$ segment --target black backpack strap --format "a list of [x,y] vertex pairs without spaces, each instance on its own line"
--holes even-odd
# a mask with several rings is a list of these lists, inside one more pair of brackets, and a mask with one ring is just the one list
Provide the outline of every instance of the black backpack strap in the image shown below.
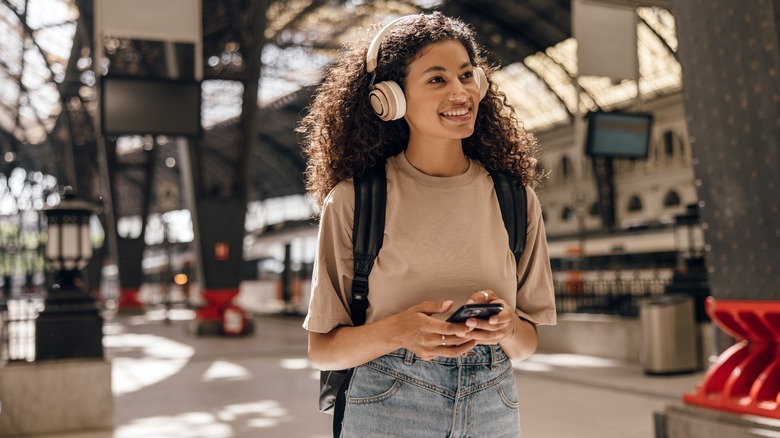
[[[386,205],[386,183],[385,164],[382,162],[359,177],[354,178],[355,199],[353,225],[353,263],[354,274],[351,288],[352,298],[350,306],[351,316],[354,327],[365,324],[368,302],[368,278],[374,262],[383,243]],[[354,369],[348,369],[336,395],[334,403],[333,436],[338,438],[341,434],[341,430],[346,403],[346,394]]]
[[504,172],[494,171],[491,175],[500,207],[502,218],[509,237],[509,243],[517,263],[523,253],[526,241],[527,219],[527,197],[525,189],[518,178]]
[[346,404],[346,392],[352,377],[354,370],[354,368],[348,370],[344,379],[336,395],[336,399],[334,403],[334,407],[333,414],[334,416],[332,425],[333,435],[334,438],[338,438],[341,436],[341,432]]
[[353,246],[354,276],[352,284],[352,301],[350,307],[354,326],[363,325],[365,321],[368,304],[368,277],[383,242],[383,235],[385,223],[386,191],[386,178],[384,161],[361,176],[354,179],[355,197],[355,206],[353,228]]

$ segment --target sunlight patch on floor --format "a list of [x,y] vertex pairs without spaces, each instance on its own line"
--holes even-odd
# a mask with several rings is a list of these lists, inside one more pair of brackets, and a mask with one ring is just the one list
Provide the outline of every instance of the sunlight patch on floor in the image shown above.
[[126,333],[122,334],[104,336],[104,346],[113,350],[114,354],[121,354],[128,357],[115,357],[111,359],[112,365],[112,390],[115,397],[136,391],[159,382],[179,372],[193,355],[195,351],[193,347],[155,335]]
[[624,366],[624,362],[617,360],[584,355],[572,354],[548,354],[538,353],[525,360],[521,361],[513,361],[513,368],[520,371],[536,372],[541,373],[554,371],[556,367],[569,368],[614,368]]
[[130,424],[115,429],[114,438],[150,438],[154,437],[179,438],[230,438],[234,436],[232,428],[228,425],[220,422],[211,414],[203,412],[192,412],[173,417],[167,416],[152,417],[135,420]]
[[238,364],[222,360],[215,360],[204,373],[201,379],[204,382],[209,382],[219,380],[227,380],[229,381],[244,380],[250,379],[252,376],[248,369]]
[[226,405],[215,413],[203,412],[190,412],[174,416],[162,416],[139,419],[117,428],[113,438],[230,438],[236,436],[234,427],[240,425],[242,429],[266,429],[276,426],[280,423],[294,421],[289,413],[277,400],[263,400],[255,402]]
[[281,368],[291,370],[302,370],[311,367],[311,364],[308,359],[304,358],[286,358],[280,360],[279,364]]
[[540,363],[536,363],[530,360],[520,361],[514,360],[512,363],[514,369],[522,371],[537,372],[549,372],[553,370],[551,366],[544,364]]
[[572,354],[545,354],[537,353],[527,360],[532,363],[573,368],[612,368],[624,365],[624,362],[618,360],[584,355]]

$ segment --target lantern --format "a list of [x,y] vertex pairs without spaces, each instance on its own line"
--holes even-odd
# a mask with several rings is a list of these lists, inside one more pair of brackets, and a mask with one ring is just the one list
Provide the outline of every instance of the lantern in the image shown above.
[[45,210],[48,224],[48,236],[45,255],[53,271],[53,281],[48,291],[43,308],[36,321],[36,360],[64,358],[103,358],[102,335],[103,320],[93,297],[81,289],[80,270],[86,267],[93,254],[91,242],[89,238],[89,222],[94,210],[92,205],[75,197],[72,193],[66,193],[61,203]]
[[93,254],[92,246],[89,236],[89,222],[94,211],[92,206],[86,202],[76,199],[74,195],[69,193],[64,196],[64,200],[56,206],[45,210],[48,223],[48,237],[46,247],[46,258],[50,261],[52,269],[56,271],[77,271],[85,268]]

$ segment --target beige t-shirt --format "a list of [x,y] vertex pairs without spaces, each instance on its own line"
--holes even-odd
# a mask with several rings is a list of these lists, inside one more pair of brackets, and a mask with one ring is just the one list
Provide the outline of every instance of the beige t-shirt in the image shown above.
[[[516,269],[491,177],[479,162],[471,159],[469,168],[464,174],[452,177],[434,177],[417,171],[402,153],[388,159],[386,164],[387,184],[386,219],[383,244],[369,277],[367,323],[379,320],[425,301],[453,300],[452,313],[476,292],[485,289],[493,290],[522,317],[539,324],[556,324],[556,313],[549,257],[539,201],[533,190],[527,188],[528,210],[526,247]],[[354,206],[354,189],[352,179],[338,184],[326,198],[322,211],[309,310],[303,325],[306,330],[325,334],[339,325],[353,325],[350,318],[351,282],[353,276],[352,233]]]

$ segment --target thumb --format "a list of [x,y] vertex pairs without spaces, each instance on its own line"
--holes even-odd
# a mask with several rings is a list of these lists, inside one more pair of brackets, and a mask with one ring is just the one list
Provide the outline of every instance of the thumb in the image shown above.
[[415,310],[425,314],[430,315],[447,312],[451,308],[453,304],[453,300],[447,300],[442,302],[436,301],[429,301],[423,302],[415,306]]

